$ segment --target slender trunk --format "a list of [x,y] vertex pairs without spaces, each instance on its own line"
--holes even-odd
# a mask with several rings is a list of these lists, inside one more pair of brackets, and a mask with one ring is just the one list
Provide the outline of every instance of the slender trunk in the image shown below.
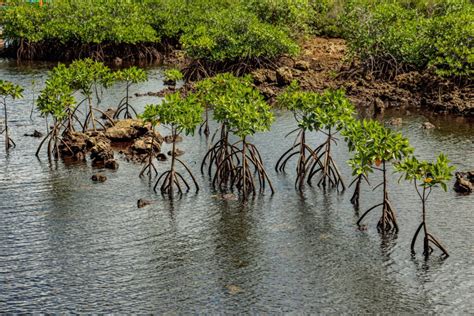
[[172,140],[173,138],[172,147],[172,152],[171,158],[172,156],[171,165],[170,184],[169,193],[170,191],[170,196],[173,196],[173,185],[175,177],[175,157],[176,141],[177,133],[176,135],[176,130],[173,126],[172,129]]
[[3,102],[4,108],[5,128],[5,147],[6,151],[8,151],[10,147],[9,135],[8,130],[8,121],[7,110],[6,101],[4,98]]
[[130,85],[128,81],[127,83],[126,90],[126,109],[125,114],[126,118],[131,118],[131,115],[129,113],[129,89]]
[[242,161],[243,179],[242,177],[243,185],[243,195],[244,201],[247,197],[246,184],[246,173],[247,169],[246,150],[246,137],[243,138],[242,157]]
[[388,208],[387,201],[388,197],[387,184],[386,167],[386,163],[384,159],[382,163],[383,164],[383,168],[382,166],[383,172],[383,198],[384,196],[383,204],[383,209],[381,227],[382,231],[386,231],[385,230],[387,215],[387,206]]
[[423,240],[424,252],[425,256],[428,257],[429,255],[429,243],[427,227],[426,222],[426,187],[423,187],[422,202],[422,219],[424,235],[424,242]]

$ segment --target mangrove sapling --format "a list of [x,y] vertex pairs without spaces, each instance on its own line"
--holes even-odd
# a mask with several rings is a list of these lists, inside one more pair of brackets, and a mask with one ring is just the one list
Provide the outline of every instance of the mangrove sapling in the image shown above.
[[[74,90],[79,91],[84,97],[84,99],[78,103],[74,112],[78,111],[79,107],[82,103],[85,103],[85,118],[82,124],[83,130],[84,132],[90,129],[96,130],[96,123],[105,129],[104,124],[95,118],[94,112],[98,112],[107,118],[107,115],[101,110],[93,106],[93,94],[97,89],[98,87],[103,88],[109,87],[114,83],[115,77],[108,67],[101,63],[88,58],[83,60],[77,60],[73,62],[67,67],[62,64],[60,64],[52,70],[50,77],[51,78],[59,77]],[[110,123],[113,125],[113,120],[109,118]]]
[[145,157],[143,158],[142,163],[145,163],[139,175],[140,178],[146,174],[151,180],[152,175],[158,175],[158,172],[155,166],[153,161],[156,157],[158,153],[155,151],[156,133],[155,129],[159,122],[159,118],[156,106],[147,106],[143,114],[138,117],[143,120],[144,124],[151,124],[151,144]]
[[[356,151],[357,145],[360,142],[364,142],[367,137],[364,133],[366,132],[362,127],[362,121],[358,120],[354,120],[346,125],[341,132],[348,146],[349,151],[352,152]],[[359,206],[360,198],[360,194],[362,182],[365,181],[370,187],[370,183],[368,179],[368,174],[366,169],[365,171],[358,174],[354,171],[353,174],[355,177],[351,183],[350,183],[349,187],[355,186],[353,194],[350,201],[355,207],[357,211]]]
[[411,244],[411,252],[415,255],[415,244],[418,236],[422,228],[424,233],[423,246],[423,254],[427,260],[433,249],[430,244],[435,246],[442,251],[442,256],[449,257],[447,250],[441,244],[428,230],[426,222],[426,205],[433,188],[440,186],[444,191],[447,191],[447,182],[452,178],[452,171],[456,168],[448,165],[449,161],[445,155],[441,153],[435,162],[420,161],[415,157],[406,158],[403,162],[395,165],[396,170],[403,173],[405,180],[413,182],[416,191],[422,203],[422,220],[413,237]]
[[183,80],[184,77],[180,70],[175,68],[171,68],[164,71],[164,84],[166,85],[175,86],[177,82],[178,81]]
[[360,227],[362,221],[369,212],[379,207],[382,207],[382,215],[377,225],[378,231],[382,233],[392,231],[398,232],[398,226],[395,214],[394,209],[389,199],[388,190],[388,164],[395,161],[398,161],[412,153],[413,149],[409,144],[408,140],[401,133],[397,133],[381,125],[375,121],[363,121],[360,126],[364,132],[360,134],[363,138],[359,141],[354,142],[355,152],[354,157],[349,160],[349,163],[353,169],[353,175],[367,174],[377,170],[382,172],[382,182],[374,187],[374,190],[383,185],[383,201],[364,212],[357,222]]
[[190,186],[181,173],[176,170],[177,164],[181,165],[186,171],[193,181],[196,191],[199,191],[199,186],[196,180],[188,166],[183,161],[177,157],[176,139],[183,133],[186,135],[193,135],[196,127],[200,123],[202,112],[202,107],[198,104],[193,96],[182,98],[178,92],[165,97],[161,104],[157,105],[148,105],[145,110],[144,117],[145,121],[155,120],[159,120],[161,124],[167,125],[171,130],[172,147],[171,154],[171,166],[169,170],[160,175],[154,186],[154,191],[160,184],[160,192],[167,195],[172,199],[176,190],[180,194],[184,193],[185,188],[186,192],[190,190]]
[[41,115],[45,117],[52,116],[53,120],[53,125],[39,145],[35,155],[38,157],[42,147],[47,141],[47,151],[48,157],[50,160],[52,154],[56,159],[60,157],[59,146],[62,143],[72,154],[73,152],[63,140],[63,136],[69,134],[74,131],[74,123],[79,121],[75,113],[75,100],[73,96],[73,92],[69,85],[58,76],[54,76],[46,81],[46,86],[41,92],[36,103]]
[[[297,176],[295,182],[295,186],[300,190],[303,188],[305,180],[310,185],[314,176],[320,175],[318,186],[326,187],[327,184],[334,188],[344,190],[345,186],[342,176],[331,154],[331,144],[337,144],[337,139],[335,136],[345,125],[353,120],[354,110],[353,106],[344,95],[343,91],[339,90],[335,91],[326,91],[322,94],[301,91],[299,87],[296,83],[292,83],[288,90],[279,96],[278,100],[279,104],[292,111],[298,124],[298,128],[292,132],[288,133],[298,132],[294,145],[283,154],[278,161],[276,166],[276,170],[281,172],[285,170],[286,165],[291,158],[297,156],[298,160],[296,170]],[[311,149],[306,142],[306,133],[309,131],[318,131],[326,135],[326,140],[315,149]]]
[[119,103],[119,104],[113,116],[113,119],[118,119],[123,113],[123,118],[128,119],[133,118],[132,113],[136,116],[137,112],[130,103],[130,97],[129,90],[132,84],[135,84],[140,82],[144,82],[148,80],[146,72],[142,69],[141,69],[134,66],[123,70],[120,70],[114,73],[116,79],[120,81],[124,81],[126,83],[125,92],[126,94]]
[[8,123],[7,100],[8,97],[15,99],[22,98],[22,94],[24,89],[20,86],[8,81],[0,80],[0,102],[3,106],[4,110],[4,121],[5,127],[0,133],[0,134],[5,133],[5,148],[7,153],[11,147],[16,147],[15,142],[10,138],[9,133]]
[[[204,128],[204,132],[207,136],[209,133],[208,123],[209,117],[208,113],[211,107],[217,108],[221,107],[225,107],[227,103],[234,102],[242,94],[238,94],[246,87],[251,87],[252,85],[250,76],[238,78],[228,73],[224,73],[201,81],[196,84],[196,93],[197,99],[206,110],[204,122],[200,125]],[[204,167],[208,163],[208,174],[212,179],[212,185],[214,189],[225,191],[230,181],[234,168],[239,161],[239,157],[233,156],[223,162],[227,156],[238,149],[229,142],[229,127],[227,118],[223,117],[219,119],[215,117],[221,125],[212,136],[213,141],[215,136],[220,134],[220,138],[213,144],[204,157],[201,166],[201,172],[204,173]],[[221,167],[213,174],[213,168],[217,169],[217,165]]]
[[240,138],[240,140],[231,145],[231,152],[225,157],[222,160],[216,169],[216,175],[221,176],[224,168],[236,161],[238,162],[230,171],[227,176],[229,177],[229,189],[236,188],[241,194],[244,200],[251,194],[255,195],[259,185],[260,193],[264,191],[267,181],[271,191],[274,194],[274,189],[268,176],[265,170],[261,156],[256,146],[248,141],[248,137],[259,131],[265,131],[269,130],[274,118],[269,106],[258,91],[252,87],[240,86],[238,90],[234,90],[231,98],[214,108],[214,117],[219,122],[225,122],[230,131]]

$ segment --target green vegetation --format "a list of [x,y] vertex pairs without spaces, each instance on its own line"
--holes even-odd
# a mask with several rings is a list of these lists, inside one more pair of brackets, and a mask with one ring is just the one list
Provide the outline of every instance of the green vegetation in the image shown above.
[[5,148],[7,152],[12,146],[16,147],[15,143],[9,136],[8,120],[7,103],[7,97],[14,99],[22,98],[22,94],[24,89],[20,86],[8,81],[0,80],[0,103],[3,104],[4,110],[4,122],[5,126],[4,130],[0,132],[0,134],[5,133]]
[[377,225],[378,232],[398,231],[398,226],[395,214],[388,195],[388,179],[387,175],[389,163],[399,161],[413,152],[413,148],[409,145],[409,141],[401,134],[384,127],[375,121],[367,121],[355,121],[344,129],[343,134],[348,144],[350,151],[354,152],[353,158],[349,160],[354,176],[362,175],[366,175],[377,170],[382,172],[383,181],[373,189],[383,186],[383,202],[372,207],[365,211],[356,224],[360,225],[367,214],[374,209],[382,206],[382,215]]
[[189,167],[181,160],[177,157],[176,142],[177,137],[181,134],[190,135],[194,134],[195,128],[201,121],[201,117],[203,108],[197,104],[194,96],[189,96],[185,98],[181,97],[179,93],[175,93],[165,97],[162,103],[157,105],[147,105],[144,112],[141,117],[145,122],[149,122],[154,125],[159,122],[170,127],[171,131],[172,146],[171,155],[171,168],[160,176],[155,183],[154,190],[156,191],[157,186],[161,183],[160,190],[162,194],[166,194],[172,198],[176,189],[181,195],[185,186],[188,192],[190,188],[188,183],[181,174],[176,169],[177,162],[185,169],[195,185],[196,191],[200,190],[198,184]]
[[[237,74],[246,73],[252,65],[269,64],[272,59],[286,54],[293,55],[298,53],[297,40],[306,35],[338,36],[346,39],[352,55],[360,59],[367,70],[384,77],[392,77],[403,71],[431,69],[440,76],[461,80],[470,79],[473,74],[474,52],[474,4],[468,0],[321,0],[317,1],[299,0],[233,0],[217,1],[158,0],[109,2],[104,0],[72,2],[61,0],[42,7],[20,4],[6,8],[0,18],[0,24],[4,29],[4,36],[17,50],[18,58],[45,58],[52,54],[56,59],[86,56],[103,59],[119,54],[147,58],[154,58],[169,45],[181,48],[195,61],[186,72],[187,76],[196,78],[211,75],[216,71],[231,71]],[[63,50],[65,55],[56,55]]]
[[[214,166],[215,168],[212,182],[214,188],[223,191],[237,189],[245,200],[251,194],[255,195],[257,190],[256,179],[257,177],[261,193],[268,182],[271,192],[275,191],[265,170],[264,165],[257,147],[248,141],[248,137],[258,132],[268,131],[274,119],[273,114],[270,110],[270,106],[263,100],[263,96],[251,85],[250,77],[237,78],[230,74],[221,74],[215,77],[198,82],[196,94],[201,105],[214,108],[214,118],[220,125],[220,138],[209,150],[203,160],[200,171],[204,172],[204,166],[208,161],[209,165],[208,173],[211,177]],[[239,137],[239,141],[233,144],[229,142],[229,132]]]
[[115,76],[116,80],[120,81],[124,81],[126,83],[125,94],[124,98],[120,101],[116,111],[115,112],[113,118],[115,119],[119,118],[123,114],[123,118],[132,118],[132,111],[135,116],[138,114],[130,103],[130,99],[129,90],[132,84],[136,84],[138,83],[147,81],[148,79],[146,71],[140,68],[134,66],[129,68],[121,70],[115,72]]
[[164,82],[165,84],[173,86],[177,84],[175,83],[180,80],[183,80],[184,77],[182,73],[179,69],[173,68],[172,68],[164,71],[164,75],[165,79]]
[[380,76],[387,76],[392,77],[401,72],[412,70],[420,70],[431,68],[440,76],[461,79],[472,79],[474,65],[474,5],[469,1],[460,0],[446,1],[423,0],[401,1],[356,1],[348,1],[341,20],[344,36],[347,40],[352,53],[361,59],[367,69]]
[[[278,98],[278,104],[293,112],[293,113],[299,127],[287,135],[298,132],[294,145],[283,154],[278,161],[275,168],[277,172],[283,172],[289,160],[294,156],[298,156],[298,160],[296,169],[297,177],[295,181],[295,186],[302,190],[305,180],[310,185],[313,177],[319,174],[321,175],[318,184],[324,187],[328,184],[329,186],[344,190],[345,186],[340,172],[336,164],[331,155],[331,144],[337,144],[337,139],[335,135],[348,124],[354,120],[355,110],[353,106],[345,96],[342,90],[333,91],[329,90],[321,94],[301,91],[297,83],[293,82]],[[327,139],[313,150],[306,142],[306,132],[314,131],[323,133]]]
[[415,157],[413,156],[406,159],[402,162],[395,165],[396,170],[403,173],[402,177],[411,182],[413,182],[415,189],[422,203],[422,221],[415,233],[411,243],[411,249],[412,253],[416,253],[414,249],[417,237],[423,227],[424,234],[423,247],[423,253],[426,258],[434,251],[430,244],[434,245],[440,249],[445,257],[449,256],[447,251],[433,235],[428,232],[426,221],[426,203],[433,189],[439,186],[445,191],[447,191],[447,182],[452,178],[452,171],[456,168],[449,165],[449,161],[445,155],[441,153],[435,162],[420,161]]

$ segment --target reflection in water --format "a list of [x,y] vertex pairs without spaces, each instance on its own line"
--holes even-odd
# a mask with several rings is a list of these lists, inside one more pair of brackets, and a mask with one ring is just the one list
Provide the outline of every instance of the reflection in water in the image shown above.
[[[390,182],[390,193],[401,228],[397,236],[381,236],[376,231],[375,226],[380,214],[376,211],[366,217],[367,230],[361,231],[355,226],[358,216],[349,200],[353,190],[338,194],[334,191],[308,187],[301,194],[294,189],[294,169],[288,166],[286,175],[273,173],[274,162],[293,141],[283,137],[294,125],[291,115],[279,111],[272,132],[258,135],[252,140],[259,148],[272,181],[277,186],[275,195],[266,194],[246,203],[223,199],[209,188],[209,179],[199,174],[200,162],[209,145],[204,137],[187,138],[180,145],[203,190],[172,201],[154,193],[148,180],[138,178],[140,167],[120,159],[120,168],[115,171],[90,168],[90,163],[66,164],[33,157],[40,140],[21,136],[36,129],[43,131],[46,122],[35,114],[30,122],[32,74],[37,80],[36,91],[43,85],[46,68],[20,67],[0,61],[0,78],[26,85],[25,97],[12,110],[12,134],[18,145],[7,157],[0,151],[0,308],[4,312],[100,312],[187,313],[191,312],[224,313],[266,312],[373,313],[469,313],[474,309],[473,285],[474,267],[472,254],[473,196],[458,196],[451,190],[446,194],[434,195],[430,203],[429,226],[445,242],[451,256],[444,262],[433,256],[426,262],[421,255],[412,257],[408,246],[419,221],[419,201],[409,183],[397,185],[395,176]],[[421,158],[433,159],[439,150],[445,151],[462,170],[474,166],[473,140],[474,124],[440,116],[430,117],[397,112],[387,114],[403,117],[404,123],[399,129],[410,138]],[[134,87],[138,93],[160,90],[162,77],[159,69],[150,69],[148,83]],[[334,148],[334,156],[348,184],[351,172],[345,162],[350,157],[343,145]],[[362,185],[360,210],[365,210],[380,199],[380,193]],[[105,95],[101,105],[105,108],[115,104],[122,94],[123,86],[119,84]],[[155,96],[131,99],[138,110],[142,110],[145,104],[159,101]],[[106,173],[108,180],[104,183],[92,183],[89,177],[96,172]],[[135,202],[142,198],[154,201],[150,206],[138,209]],[[439,128],[425,131],[419,127],[428,119]],[[322,140],[321,135],[308,135],[308,142],[315,145]],[[169,167],[164,163],[158,166],[161,173]]]

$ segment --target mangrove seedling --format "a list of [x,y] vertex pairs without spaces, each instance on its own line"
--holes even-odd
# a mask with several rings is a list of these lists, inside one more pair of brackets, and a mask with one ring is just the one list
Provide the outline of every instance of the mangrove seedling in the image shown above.
[[200,190],[198,184],[190,169],[182,160],[177,157],[176,140],[181,134],[190,135],[194,134],[195,128],[201,122],[202,107],[198,105],[193,95],[185,98],[181,97],[179,93],[174,93],[165,97],[161,104],[157,105],[148,105],[145,110],[143,117],[145,121],[155,120],[159,120],[161,124],[167,125],[171,130],[172,148],[171,153],[171,169],[160,175],[154,186],[155,193],[158,186],[161,184],[160,189],[161,193],[167,195],[172,198],[176,189],[180,195],[184,192],[184,187],[186,188],[186,192],[190,190],[190,186],[181,173],[175,170],[178,162],[186,171],[194,183],[196,191]]
[[[294,145],[281,156],[276,165],[276,171],[283,172],[289,160],[293,157],[297,156],[298,160],[296,168],[297,177],[295,181],[295,186],[300,190],[303,188],[305,179],[310,186],[314,176],[320,174],[318,186],[326,187],[327,184],[334,188],[344,190],[345,186],[342,176],[331,154],[331,144],[337,144],[337,139],[335,136],[346,124],[354,119],[354,107],[344,95],[342,90],[331,91],[331,90],[326,91],[322,94],[301,91],[299,87],[296,83],[292,83],[288,89],[278,97],[279,104],[292,111],[299,127],[288,134],[298,132]],[[311,149],[306,142],[306,135],[307,131],[318,131],[326,135],[326,140],[315,149]]]
[[364,212],[357,222],[359,226],[367,214],[374,209],[382,206],[382,215],[377,225],[378,231],[382,233],[392,231],[398,232],[398,226],[394,209],[389,199],[388,190],[388,179],[387,175],[389,163],[399,161],[413,152],[413,148],[410,145],[408,140],[401,133],[397,133],[375,121],[366,121],[364,120],[360,126],[364,132],[360,134],[361,140],[355,142],[355,156],[348,161],[352,168],[354,176],[371,173],[375,170],[382,172],[382,182],[374,187],[374,190],[383,185],[383,201]]
[[[105,113],[98,108],[93,106],[93,93],[95,93],[99,103],[99,96],[98,89],[106,88],[111,86],[114,83],[115,77],[109,68],[100,62],[89,59],[77,60],[71,63],[68,67],[62,64],[60,64],[51,71],[50,78],[58,77],[67,83],[73,90],[78,91],[85,97],[77,106],[75,111],[78,111],[79,106],[83,103],[86,103],[86,109],[84,122],[82,124],[84,132],[91,128],[96,131],[96,123],[105,129],[105,126],[94,116],[94,112],[98,112],[107,117]],[[113,125],[113,122],[110,118],[109,120]]]
[[229,177],[229,189],[236,188],[241,194],[244,200],[251,194],[255,195],[257,187],[256,181],[257,179],[260,193],[264,191],[267,181],[272,193],[274,193],[274,189],[266,172],[264,166],[261,156],[256,146],[248,141],[248,137],[253,135],[257,132],[269,131],[274,118],[273,114],[270,110],[270,106],[264,101],[263,97],[256,89],[243,85],[238,87],[234,87],[234,92],[229,96],[225,98],[226,100],[214,108],[214,118],[221,123],[225,122],[226,125],[231,132],[240,138],[240,140],[231,145],[231,152],[225,157],[222,160],[216,169],[216,175],[222,177],[222,169],[236,161],[236,164],[227,176]]
[[180,70],[175,68],[171,68],[173,69],[168,69],[164,71],[164,78],[165,76],[164,84],[166,85],[175,86],[178,80],[183,80],[184,77]]
[[159,114],[156,106],[149,105],[145,107],[144,113],[138,116],[141,120],[142,119],[144,124],[149,124],[151,127],[151,135],[150,139],[151,143],[147,153],[145,157],[143,158],[142,163],[145,162],[145,163],[139,175],[140,178],[146,174],[151,179],[152,175],[158,175],[158,172],[155,166],[153,161],[156,157],[158,153],[155,150],[155,146],[154,146],[157,141],[155,128],[159,123]]
[[15,142],[10,138],[9,133],[8,123],[7,100],[8,97],[15,99],[22,98],[22,94],[24,89],[20,86],[8,81],[0,80],[0,101],[3,106],[4,110],[4,121],[5,127],[0,133],[0,134],[5,133],[5,148],[7,153],[11,147],[16,147]]
[[63,136],[74,131],[74,122],[80,122],[75,113],[75,100],[73,96],[73,92],[70,86],[58,76],[54,76],[46,81],[46,87],[41,91],[36,104],[42,117],[51,116],[53,119],[53,126],[41,142],[36,152],[37,158],[43,145],[47,140],[47,151],[48,157],[50,160],[52,154],[56,159],[60,157],[59,146],[62,143],[72,154],[73,152],[63,140]]
[[118,119],[123,113],[123,118],[128,119],[133,118],[132,113],[137,117],[137,112],[130,103],[130,97],[129,90],[132,84],[135,84],[140,82],[144,82],[148,80],[146,72],[142,69],[134,66],[129,68],[115,72],[115,78],[120,81],[124,81],[126,83],[125,92],[126,95],[121,100],[114,114],[113,118]]
[[422,220],[413,237],[411,244],[411,252],[415,255],[415,243],[422,228],[424,234],[423,245],[423,254],[427,260],[433,251],[432,244],[442,251],[442,256],[449,257],[447,250],[441,244],[428,230],[426,222],[426,205],[433,188],[440,187],[447,192],[447,182],[452,178],[452,171],[456,168],[449,165],[449,161],[445,155],[441,153],[435,162],[420,161],[414,156],[407,158],[402,162],[395,165],[395,169],[399,172],[403,173],[401,177],[413,183],[416,191],[422,203]]
[[[204,79],[196,84],[196,93],[197,99],[205,109],[205,118],[203,123],[201,124],[200,129],[204,126],[204,134],[209,135],[209,129],[208,125],[210,108],[225,107],[228,102],[233,102],[240,96],[239,92],[246,87],[252,87],[250,76],[238,78],[229,73],[224,73],[211,78]],[[201,172],[204,173],[205,164],[208,164],[208,175],[213,179],[212,184],[213,188],[225,191],[230,183],[230,179],[233,172],[234,168],[238,162],[238,157],[234,156],[230,159],[223,160],[236,149],[229,141],[229,127],[227,118],[223,118],[219,121],[220,126],[213,135],[212,141],[219,132],[219,139],[213,144],[204,157],[201,166]],[[218,168],[216,167],[220,166],[218,171],[213,176],[213,170]]]
[[[341,133],[343,135],[348,146],[349,151],[352,152],[356,151],[357,146],[360,142],[364,142],[366,138],[365,131],[362,127],[362,121],[358,120],[354,120],[345,126]],[[355,174],[354,180],[350,183],[349,188],[355,185],[353,194],[350,201],[355,207],[357,211],[359,207],[361,186],[364,181],[369,185],[368,174],[367,172],[363,172],[359,174]]]

